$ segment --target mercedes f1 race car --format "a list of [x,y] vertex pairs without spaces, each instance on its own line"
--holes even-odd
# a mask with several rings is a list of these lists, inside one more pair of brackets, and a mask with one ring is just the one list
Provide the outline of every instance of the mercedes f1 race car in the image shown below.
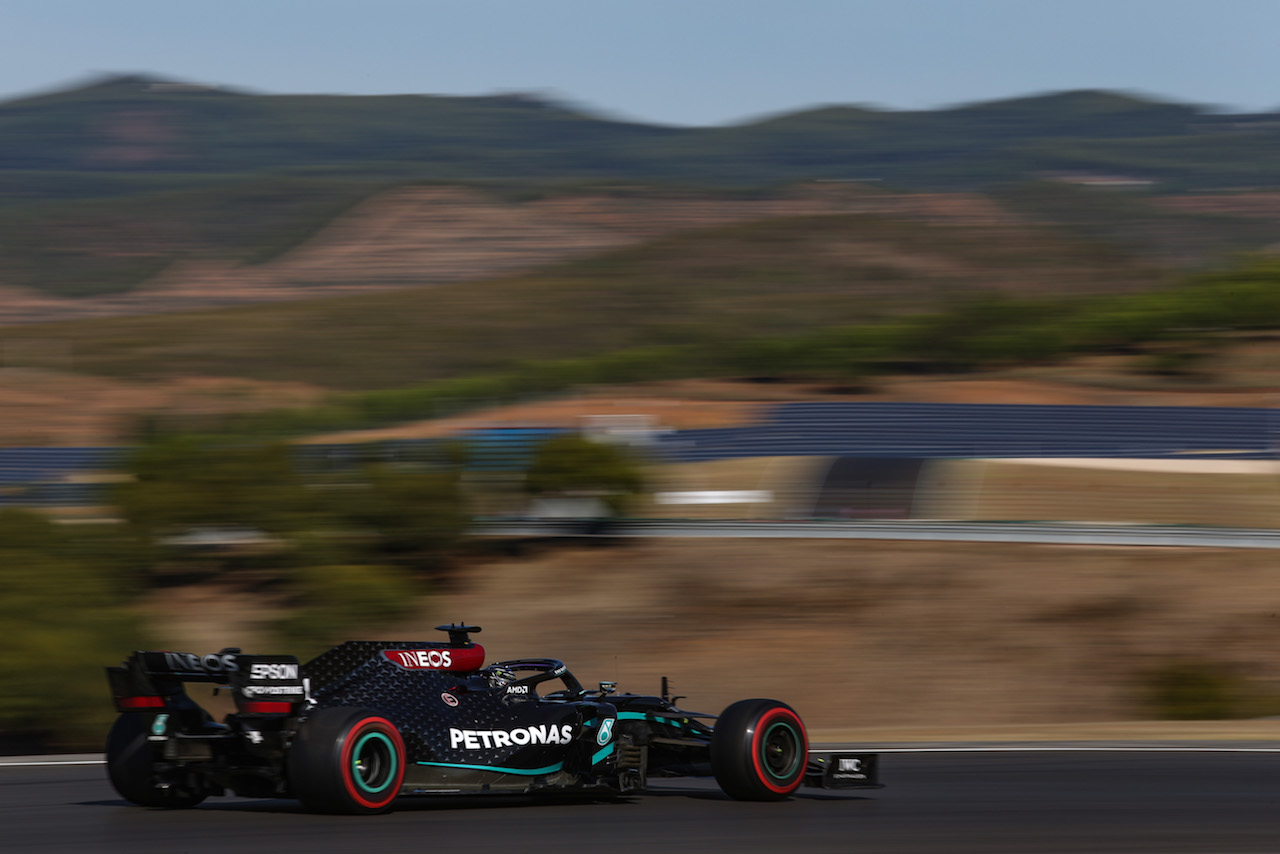
[[[717,717],[679,709],[664,680],[661,696],[618,693],[612,682],[587,691],[559,659],[530,658],[485,665],[485,650],[470,638],[479,627],[449,625],[447,642],[347,642],[302,665],[293,655],[249,655],[231,647],[212,655],[140,651],[107,672],[119,714],[106,742],[108,774],[116,790],[130,802],[151,807],[190,808],[212,795],[297,799],[311,811],[357,814],[386,812],[400,796],[494,792],[616,794],[643,790],[649,777],[712,776],[730,797],[746,800],[781,800],[804,784],[828,788],[877,787],[875,754],[837,753],[812,757],[802,719],[785,703],[761,698],[735,702]],[[187,682],[213,683],[229,688],[237,709],[219,722],[186,694]]]

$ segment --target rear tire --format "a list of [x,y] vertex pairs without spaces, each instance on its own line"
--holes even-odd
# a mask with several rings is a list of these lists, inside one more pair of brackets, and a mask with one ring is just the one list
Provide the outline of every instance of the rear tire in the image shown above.
[[733,799],[754,801],[773,801],[785,799],[802,784],[807,766],[807,736],[801,719],[788,705],[768,699],[750,699],[736,702],[728,707],[717,721],[712,735],[710,754],[713,773],[722,790]]
[[397,728],[389,720],[370,710],[348,707],[331,707],[312,713],[301,726],[289,750],[286,762],[291,793],[310,811],[343,814],[374,814],[386,811],[398,795],[405,774],[405,747]]
[[134,712],[127,712],[119,716],[109,732],[106,747],[107,770],[111,784],[123,798],[141,806],[160,808],[190,808],[202,802],[207,796],[203,793],[171,785],[162,788],[153,770],[156,752],[147,738],[151,716]]

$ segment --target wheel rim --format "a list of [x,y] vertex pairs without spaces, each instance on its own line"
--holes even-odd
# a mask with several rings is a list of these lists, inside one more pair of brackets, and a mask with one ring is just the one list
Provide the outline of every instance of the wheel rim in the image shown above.
[[396,751],[390,739],[383,732],[367,732],[359,738],[352,753],[352,778],[360,789],[370,794],[377,794],[385,791],[395,778],[397,771]]
[[797,732],[789,723],[778,721],[767,727],[761,742],[761,765],[772,778],[779,781],[786,781],[792,778],[800,761],[801,752],[801,740]]

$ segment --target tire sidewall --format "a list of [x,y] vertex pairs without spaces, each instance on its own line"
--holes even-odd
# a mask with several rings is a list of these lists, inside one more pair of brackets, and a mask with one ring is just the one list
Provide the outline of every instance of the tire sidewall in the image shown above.
[[[380,715],[372,714],[357,719],[338,747],[340,753],[339,766],[344,790],[348,799],[363,811],[378,812],[388,808],[398,795],[405,772],[405,747],[401,736],[394,724]],[[387,747],[393,767],[375,790],[368,790],[362,785],[355,767],[359,757],[358,749],[362,755],[371,745]]]
[[150,746],[146,739],[146,730],[139,715],[135,713],[126,713],[119,716],[113,724],[108,735],[105,754],[109,780],[120,795],[131,802],[142,805],[153,805],[147,801],[156,800],[151,791],[154,787],[152,781]]
[[[733,798],[741,800],[781,800],[793,793],[803,782],[807,764],[808,742],[803,723],[793,709],[779,701],[767,699],[742,700],[729,706],[717,721],[713,733],[710,753],[713,772],[722,789]],[[769,735],[781,726],[789,732],[796,750],[792,764],[781,777],[769,769],[765,755],[765,749]]]
[[[302,724],[290,748],[286,763],[291,793],[312,811],[353,814],[371,814],[386,811],[399,794],[405,772],[406,753],[404,743],[397,727],[383,715],[372,710],[348,707],[332,707],[312,713]],[[377,789],[370,789],[361,783],[356,767],[357,760],[370,748],[377,751],[393,765],[378,781]]]
[[[796,713],[788,707],[780,706],[765,712],[757,722],[753,730],[750,757],[754,771],[760,783],[772,793],[784,797],[795,791],[802,782],[807,758],[807,739],[802,722]],[[766,740],[776,727],[783,727],[789,730],[796,741],[798,750],[793,765],[784,776],[775,776],[767,766],[764,754]]]

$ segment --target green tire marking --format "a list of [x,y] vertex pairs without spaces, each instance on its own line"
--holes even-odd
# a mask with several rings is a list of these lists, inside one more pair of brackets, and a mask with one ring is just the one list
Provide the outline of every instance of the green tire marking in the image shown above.
[[[776,722],[767,729],[762,739],[761,744],[763,766],[768,774],[776,780],[786,780],[795,770],[800,758],[800,751],[799,747],[801,740],[798,733],[788,722]],[[796,755],[787,769],[781,774],[776,773],[770,765],[766,751],[770,736],[779,728],[784,729],[791,734],[796,746]]]
[[[364,734],[357,742],[352,754],[352,775],[359,788],[370,794],[377,794],[385,790],[390,786],[396,775],[398,763],[394,746],[390,739],[383,733],[374,731]],[[380,741],[386,746],[389,763],[389,768],[381,785],[374,787],[367,784],[361,773],[361,758],[364,747],[371,740]]]

